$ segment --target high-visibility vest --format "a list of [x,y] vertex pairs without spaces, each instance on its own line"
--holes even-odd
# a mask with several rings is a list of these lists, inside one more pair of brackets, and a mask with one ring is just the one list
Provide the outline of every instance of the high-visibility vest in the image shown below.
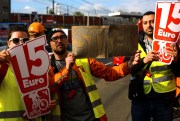
[[76,65],[77,65],[80,72],[83,78],[85,86],[86,86],[86,91],[88,94],[90,101],[92,105],[95,117],[98,118],[103,117],[101,116],[105,115],[105,111],[99,95],[99,93],[96,86],[91,74],[89,64],[88,59],[76,59]]
[[[159,93],[163,93],[170,92],[176,89],[175,77],[174,77],[173,73],[170,68],[170,65],[167,65],[161,62],[155,61],[153,61],[150,66],[149,69],[150,74],[151,72],[151,76],[145,75],[144,80],[144,90],[145,94],[148,94],[151,90],[152,86],[155,91],[155,92]],[[146,54],[140,44],[138,44],[138,49],[142,50],[141,51],[141,58],[142,58],[146,56]]]
[[[25,117],[24,119],[23,117],[23,113],[25,113],[25,109],[24,105],[22,101],[22,99],[19,88],[17,83],[13,72],[11,67],[9,65],[8,71],[7,69],[6,75],[0,85],[0,121],[26,121]],[[33,119],[33,121],[41,121],[41,117],[39,118]]]
[[[85,87],[86,85],[86,90],[88,94],[91,104],[92,104],[95,117],[96,118],[100,118],[104,116],[105,115],[105,111],[100,98],[97,88],[93,79],[91,75],[88,59],[76,59],[76,62],[75,62],[78,67],[79,70],[81,74],[84,81]],[[46,120],[44,121],[61,121],[60,116],[61,114],[59,101],[60,99],[60,95],[57,93],[56,92],[52,99],[57,99],[58,101],[57,100],[57,105],[56,110],[53,110],[50,114],[46,116]]]

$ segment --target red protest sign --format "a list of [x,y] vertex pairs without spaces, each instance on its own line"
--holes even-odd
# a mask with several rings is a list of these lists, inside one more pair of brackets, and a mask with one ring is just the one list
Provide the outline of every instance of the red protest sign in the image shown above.
[[32,91],[27,94],[26,93],[23,97],[24,101],[25,106],[26,105],[27,116],[30,120],[31,119],[41,116],[50,112],[50,109],[48,107],[49,101],[50,103],[50,98],[49,98],[50,93],[48,88],[43,88],[43,89]]
[[159,55],[159,61],[162,62],[167,63],[165,64],[170,64],[172,61],[172,56],[168,55],[167,50],[166,48],[172,46],[174,43],[166,41],[156,40],[154,40],[152,44],[153,44],[153,50],[157,51]]
[[35,118],[45,114],[49,113],[50,109],[49,111],[48,105],[50,101],[50,95],[48,85],[49,85],[48,80],[48,71],[50,62],[49,61],[49,56],[47,52],[44,47],[46,44],[46,40],[45,35],[40,37],[39,37],[31,41],[26,42],[25,44],[21,44],[14,47],[9,50],[11,63],[18,84],[23,96],[23,101],[25,105],[26,109],[26,112],[29,119]]
[[157,2],[156,5],[156,11],[155,22],[154,35],[154,39],[167,41],[176,42],[177,42],[178,37],[180,33],[180,2]]
[[49,57],[47,52],[45,51],[44,46],[46,43],[45,36],[42,36],[32,41],[28,41],[27,43],[19,45],[9,50],[9,51],[11,58],[10,57],[11,62],[16,78],[17,81],[19,85],[20,89],[22,93],[26,93],[34,90],[37,89],[48,86],[48,80],[47,74],[49,66]]

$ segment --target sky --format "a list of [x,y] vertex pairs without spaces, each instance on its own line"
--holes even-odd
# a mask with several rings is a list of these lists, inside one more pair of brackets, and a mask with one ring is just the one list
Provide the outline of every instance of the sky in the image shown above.
[[[119,11],[128,12],[139,12],[143,13],[150,10],[153,11],[155,11],[155,5],[158,0],[54,0],[55,2],[54,6],[55,5],[54,9],[55,13],[59,14],[63,14],[67,13],[71,14],[74,12],[79,11],[83,13],[85,15],[95,15],[99,16],[103,15],[107,15],[110,13]],[[36,12],[40,14],[46,14],[47,10],[47,6],[49,10],[50,9],[52,8],[52,0],[11,0],[11,12],[18,13],[29,13]],[[178,1],[176,0],[170,0],[173,2]],[[168,1],[166,0],[160,0],[163,1]]]

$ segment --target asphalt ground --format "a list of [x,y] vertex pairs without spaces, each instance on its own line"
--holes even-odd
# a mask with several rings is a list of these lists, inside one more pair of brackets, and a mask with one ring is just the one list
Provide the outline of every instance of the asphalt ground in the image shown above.
[[[131,121],[130,110],[131,102],[128,98],[127,96],[128,92],[128,87],[130,76],[131,75],[127,75],[127,76],[115,81],[109,82],[108,82],[103,79],[99,79],[94,77],[97,87],[100,93],[101,98],[104,105],[105,110],[108,118],[108,121]],[[113,66],[113,58],[101,58],[103,59],[98,59],[96,60],[100,61],[109,66]]]
[[[101,97],[102,101],[103,104],[108,118],[108,121],[131,121],[131,116],[130,112],[131,106],[131,102],[128,98],[128,86],[130,78],[130,75],[128,75],[118,80],[112,82],[108,82],[102,79],[99,79],[94,77],[95,81]],[[107,65],[112,66],[113,64],[113,58],[105,58],[101,59],[97,59],[97,60],[102,62]],[[176,115],[174,115],[174,120],[172,121],[180,121],[180,110],[176,112]]]

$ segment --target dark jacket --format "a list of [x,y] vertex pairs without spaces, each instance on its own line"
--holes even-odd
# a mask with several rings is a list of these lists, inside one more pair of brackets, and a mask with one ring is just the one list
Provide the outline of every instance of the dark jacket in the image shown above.
[[[173,99],[173,98],[175,95],[175,91],[170,92],[162,94],[160,94],[154,91],[153,88],[152,88],[150,93],[146,94],[145,98],[143,99],[149,98],[147,99],[152,98],[162,98],[167,99],[168,103],[170,100],[168,99]],[[131,76],[142,77],[140,76],[136,76],[138,71],[139,73],[141,69],[145,67],[146,64],[143,61],[144,58],[142,58],[139,63],[140,64],[135,65],[131,73],[133,75]],[[173,71],[175,75],[179,75],[180,73],[180,61],[179,61],[180,59],[178,54],[178,60],[175,64],[175,62],[172,62],[170,65],[170,67]],[[144,40],[144,36],[145,36],[144,32],[140,32],[139,35],[139,41],[138,41],[141,46],[146,53],[147,53],[146,50],[145,44],[143,40]],[[146,65],[146,70],[148,70],[151,63],[149,63],[147,67]],[[145,74],[144,75],[145,77]]]

